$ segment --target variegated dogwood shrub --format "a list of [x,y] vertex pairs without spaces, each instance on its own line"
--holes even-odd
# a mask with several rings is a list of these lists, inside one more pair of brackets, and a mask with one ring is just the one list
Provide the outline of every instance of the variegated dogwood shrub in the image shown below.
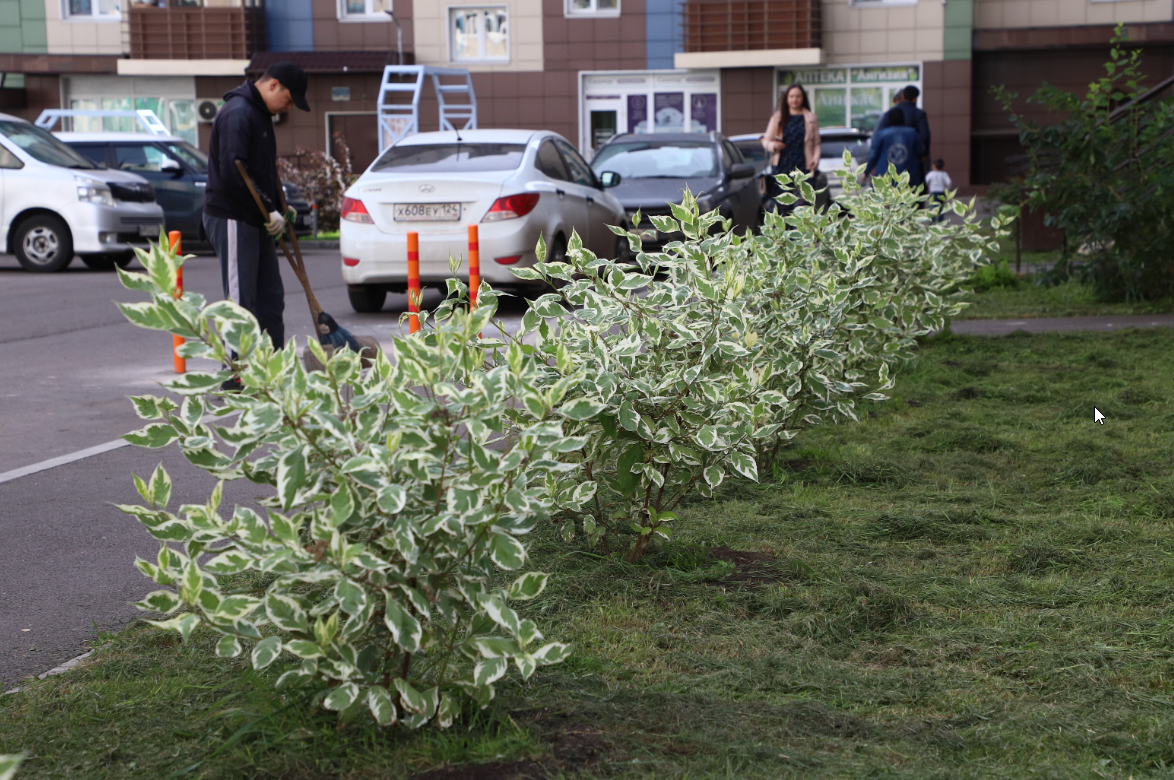
[[[124,437],[136,445],[158,448],[176,443],[190,462],[221,480],[207,503],[171,507],[172,480],[162,467],[135,483],[146,505],[120,506],[162,543],[156,561],[137,560],[138,569],[161,587],[136,606],[170,616],[152,623],[189,637],[198,627],[220,635],[215,652],[228,659],[249,650],[254,669],[281,663],[291,667],[277,678],[276,688],[308,687],[315,703],[339,712],[340,722],[367,712],[380,725],[452,724],[466,697],[484,707],[512,663],[526,679],[541,665],[557,663],[569,653],[566,644],[545,643],[537,626],[509,605],[541,594],[547,575],[530,571],[499,587],[494,572],[522,570],[528,555],[520,539],[548,514],[543,477],[572,467],[559,460],[586,441],[569,435],[558,417],[534,422],[501,437],[503,415],[512,398],[539,381],[540,367],[520,360],[488,370],[476,336],[495,311],[491,294],[474,313],[454,310],[430,332],[394,340],[394,362],[382,353],[365,373],[357,355],[342,349],[329,358],[315,340],[308,344],[326,371],[307,373],[292,344],[277,352],[249,313],[229,301],[208,304],[195,292],[172,298],[179,259],[161,244],[139,254],[147,274],[119,272],[124,286],[150,294],[150,301],[119,306],[135,325],[185,336],[182,355],[227,366],[223,371],[192,371],[163,385],[183,401],[149,395],[132,399],[147,427]],[[222,485],[243,478],[273,489],[258,509],[240,504],[222,513]],[[239,394],[218,394],[220,384],[235,373],[243,386]]]
[[[840,173],[845,194],[826,211],[802,205],[786,216],[770,212],[749,260],[751,326],[761,345],[755,357],[761,361],[765,385],[784,393],[788,400],[775,441],[764,441],[760,455],[773,455],[778,445],[803,426],[855,419],[855,399],[882,400],[894,381],[894,366],[913,357],[916,338],[944,328],[949,320],[965,307],[959,286],[995,252],[1005,221],[997,216],[988,227],[980,224],[971,204],[948,198],[944,208],[963,217],[961,223],[933,222],[934,212],[922,208],[920,193],[908,185],[908,174],[879,176],[871,189],[856,183],[861,169],[851,170],[847,155]],[[780,175],[783,202],[795,202],[794,188],[805,201],[813,202],[815,194],[807,180]]]
[[[687,195],[683,206],[672,206],[676,219],[652,217],[665,232],[681,230],[686,240],[670,244],[663,255],[636,254],[636,268],[594,256],[573,235],[565,263],[545,263],[545,248],[540,243],[538,264],[514,272],[522,279],[543,281],[560,288],[533,301],[510,348],[541,366],[534,383],[522,385],[518,408],[509,411],[512,423],[523,428],[548,419],[565,419],[570,434],[586,437],[586,447],[563,457],[578,466],[573,472],[551,472],[545,479],[553,503],[560,511],[563,537],[570,541],[580,527],[589,543],[610,551],[630,540],[629,560],[640,560],[654,534],[670,538],[677,504],[693,490],[708,496],[730,472],[756,480],[755,440],[774,434],[785,397],[764,387],[751,359],[754,342],[746,293],[748,240],[727,231],[708,236],[721,217],[698,214],[694,196]],[[613,227],[639,251],[637,236]],[[521,343],[531,333],[536,345]]]

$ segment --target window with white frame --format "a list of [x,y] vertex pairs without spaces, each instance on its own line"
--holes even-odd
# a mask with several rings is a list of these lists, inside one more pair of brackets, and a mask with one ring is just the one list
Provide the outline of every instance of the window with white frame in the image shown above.
[[343,21],[389,21],[388,12],[393,11],[393,0],[338,0],[338,18]]
[[507,7],[455,7],[449,10],[450,58],[454,61],[504,62],[509,60],[509,32],[508,11]]
[[66,0],[63,4],[64,18],[83,21],[117,21],[121,19],[121,0]]
[[565,0],[566,16],[572,17],[577,16],[618,16],[620,11],[620,0]]

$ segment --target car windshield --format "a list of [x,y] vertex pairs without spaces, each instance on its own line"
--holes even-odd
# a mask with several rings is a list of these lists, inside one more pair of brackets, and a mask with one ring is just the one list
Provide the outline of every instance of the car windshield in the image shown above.
[[841,159],[845,148],[849,151],[855,160],[862,161],[868,157],[870,145],[868,136],[856,136],[821,136],[821,157],[826,158],[832,158]]
[[169,153],[181,160],[198,174],[208,174],[208,158],[202,151],[188,143],[182,142],[168,142],[164,144]]
[[526,144],[491,143],[454,143],[418,144],[392,146],[376,161],[370,170],[380,172],[392,171],[398,173],[469,173],[517,170],[523,160]]
[[711,142],[672,142],[640,141],[606,145],[593,160],[592,166],[597,173],[612,171],[620,174],[624,179],[635,178],[687,178],[716,176],[718,168],[717,157]]
[[756,168],[761,168],[766,162],[766,153],[761,141],[757,139],[753,141],[740,141],[735,144],[744,157],[746,162],[753,164]]
[[84,156],[48,132],[27,122],[0,121],[0,133],[39,162],[69,168],[93,170],[97,167]]

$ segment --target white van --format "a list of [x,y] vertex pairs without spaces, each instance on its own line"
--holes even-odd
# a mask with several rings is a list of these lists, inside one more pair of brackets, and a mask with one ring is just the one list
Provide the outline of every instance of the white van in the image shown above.
[[91,268],[108,270],[128,264],[134,257],[133,248],[159,236],[164,224],[163,210],[155,201],[154,186],[136,174],[100,168],[48,132],[18,117],[0,113],[0,231],[6,251],[13,254],[27,271],[54,272],[66,268],[76,254]]

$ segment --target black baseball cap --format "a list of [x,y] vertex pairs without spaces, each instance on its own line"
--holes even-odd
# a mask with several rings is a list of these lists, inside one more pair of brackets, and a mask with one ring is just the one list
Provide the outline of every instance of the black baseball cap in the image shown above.
[[308,81],[305,73],[301,66],[290,62],[277,62],[267,68],[265,75],[275,79],[283,86],[288,89],[295,105],[302,111],[311,111],[305,97]]

